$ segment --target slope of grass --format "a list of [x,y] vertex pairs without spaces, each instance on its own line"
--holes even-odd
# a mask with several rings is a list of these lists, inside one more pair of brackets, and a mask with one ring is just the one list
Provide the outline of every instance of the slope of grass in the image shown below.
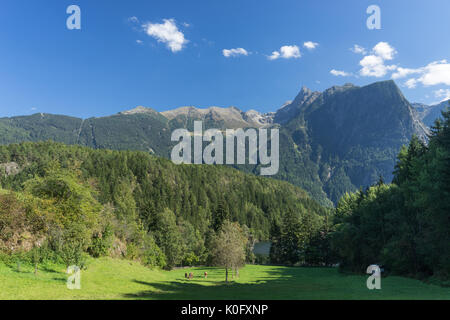
[[[149,269],[135,262],[105,258],[90,260],[87,269],[82,271],[81,290],[69,290],[66,286],[67,275],[62,265],[49,265],[41,266],[37,275],[34,275],[32,266],[22,266],[19,273],[15,266],[0,265],[0,299],[152,299],[156,300],[167,299],[193,300],[200,299],[306,299],[450,299],[450,289],[426,284],[416,280],[399,277],[382,278],[382,290],[369,291],[366,287],[366,276],[339,274],[336,269],[324,268],[290,268],[286,267],[249,265],[241,270],[239,279],[229,284],[224,284],[224,270],[215,268],[198,268],[174,270],[169,272]],[[191,281],[183,279],[185,272],[194,272],[195,278]],[[208,278],[204,279],[201,275],[207,270]]]

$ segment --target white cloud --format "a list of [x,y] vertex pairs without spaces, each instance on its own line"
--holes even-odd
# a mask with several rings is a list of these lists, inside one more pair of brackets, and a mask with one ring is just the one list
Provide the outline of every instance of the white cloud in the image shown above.
[[450,85],[450,64],[445,59],[440,61],[436,61],[429,64],[423,68],[423,75],[417,80],[426,86],[429,86],[441,84]]
[[275,60],[279,58],[280,57],[280,53],[278,51],[275,51],[271,53],[273,54],[267,58],[270,60]]
[[[373,47],[370,55],[365,55],[363,59],[360,62],[361,67],[360,74],[363,76],[384,77],[389,71],[393,71],[392,75],[392,79],[399,79],[409,77],[413,75],[417,75],[416,77],[408,79],[404,83],[405,86],[411,89],[416,88],[418,84],[422,84],[424,86],[445,85],[450,86],[450,64],[447,60],[435,61],[423,67],[417,68],[405,68],[394,65],[385,65],[386,61],[394,59],[397,52],[388,42],[380,42]],[[351,50],[358,53],[363,53],[365,49],[357,45],[356,45]]]
[[139,44],[143,44],[143,41],[141,40],[136,40],[136,43]]
[[395,54],[397,53],[395,49],[386,42],[380,42],[372,48],[372,55],[366,55],[360,62],[361,67],[360,74],[364,76],[382,77],[386,75],[388,71],[396,70],[398,66],[392,65],[385,65],[385,60],[392,60]]
[[173,52],[177,52],[182,50],[185,45],[189,41],[185,39],[184,35],[178,28],[176,24],[174,19],[164,19],[162,24],[156,23],[148,23],[143,26],[147,35],[148,35],[158,40],[158,42],[163,42]]
[[309,50],[312,50],[316,48],[316,47],[320,44],[315,42],[309,41],[305,42],[304,42],[303,46]]
[[248,56],[248,51],[243,48],[236,48],[234,49],[223,49],[222,53],[224,54],[222,55],[228,58],[229,57],[236,57],[241,55]]
[[414,74],[421,73],[423,69],[413,69],[398,67],[396,70],[396,72],[392,74],[392,78],[394,79],[398,79],[406,77],[412,74]]
[[282,58],[288,59],[293,58],[299,58],[301,57],[301,53],[298,47],[298,46],[293,45],[295,46],[284,46],[280,48],[280,50]]
[[434,91],[434,93],[436,97],[441,99],[440,102],[441,102],[445,101],[450,100],[450,89],[441,89]]
[[[370,55],[366,55],[360,62],[361,67],[360,74],[363,76],[384,77],[389,71],[395,71],[391,74],[393,79],[401,79],[416,74],[420,76],[417,78],[410,78],[404,83],[406,87],[411,89],[416,87],[418,83],[428,86],[441,84],[450,85],[450,64],[445,60],[433,62],[422,68],[408,68],[398,67],[395,65],[386,65],[385,61],[394,59],[397,52],[388,42],[380,42],[373,47]],[[357,53],[362,53],[366,50],[356,44],[351,50]]]
[[427,66],[420,68],[416,69],[398,68],[396,73],[391,76],[395,79],[407,76],[411,74],[420,74],[419,78],[412,78],[406,81],[405,84],[407,87],[411,89],[416,87],[418,83],[420,83],[425,86],[442,85],[450,85],[450,63],[447,62],[447,60],[442,60],[429,63]]
[[386,75],[388,71],[396,69],[396,65],[386,66],[384,63],[384,61],[382,57],[374,55],[368,55],[363,58],[360,62],[361,67],[363,68],[360,70],[360,75],[365,76],[382,77]]
[[353,48],[350,48],[351,51],[358,54],[363,54],[363,55],[367,54],[367,53],[366,49],[361,46],[360,46],[356,44],[355,44]]
[[271,60],[275,60],[279,58],[289,59],[294,58],[299,58],[301,57],[301,53],[299,47],[295,45],[291,46],[282,46],[279,51],[276,51],[272,52],[272,55],[268,57],[270,61]]
[[384,42],[379,42],[373,49],[373,51],[376,55],[380,57],[384,60],[392,60],[397,52],[393,47],[388,44],[390,43]]
[[351,73],[348,73],[344,71],[341,71],[333,69],[329,72],[333,75],[336,76],[351,76]]
[[412,78],[412,79],[407,80],[405,83],[406,86],[410,89],[412,89],[416,87],[417,85],[417,80]]

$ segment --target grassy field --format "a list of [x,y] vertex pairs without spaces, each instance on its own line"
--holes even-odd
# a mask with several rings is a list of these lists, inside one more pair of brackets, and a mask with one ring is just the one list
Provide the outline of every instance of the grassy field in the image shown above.
[[[103,258],[89,261],[87,269],[82,271],[81,290],[70,290],[65,287],[67,277],[62,266],[54,265],[41,266],[36,276],[31,266],[23,266],[19,273],[16,267],[7,266],[0,263],[0,299],[152,299],[156,300],[167,299],[193,300],[198,299],[210,300],[215,299],[300,299],[450,299],[450,289],[426,284],[419,281],[400,277],[388,277],[382,279],[382,290],[369,291],[366,287],[366,277],[360,276],[339,274],[336,269],[324,268],[297,268],[248,265],[240,271],[240,278],[236,281],[228,284],[224,284],[224,270],[213,268],[196,268],[170,271],[150,270],[135,262]],[[184,279],[185,272],[193,272],[195,276],[194,280],[190,281]],[[205,270],[209,273],[208,279],[200,278]]]

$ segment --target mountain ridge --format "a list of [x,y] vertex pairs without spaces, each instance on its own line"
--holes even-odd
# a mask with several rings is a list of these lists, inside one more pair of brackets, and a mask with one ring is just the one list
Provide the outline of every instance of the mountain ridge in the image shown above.
[[[381,176],[388,182],[391,178],[398,151],[415,134],[426,142],[428,128],[422,123],[415,108],[406,99],[393,80],[377,82],[361,87],[348,83],[341,86],[333,86],[321,92],[311,90],[303,86],[293,101],[286,103],[275,112],[261,113],[255,110],[243,111],[235,107],[223,108],[219,107],[199,108],[190,106],[159,112],[151,108],[140,106],[105,117],[83,119],[74,117],[44,114],[0,119],[0,145],[24,141],[52,140],[69,144],[79,144],[98,149],[141,150],[168,158],[174,144],[170,138],[172,130],[180,128],[193,129],[193,122],[199,120],[204,121],[204,128],[270,128],[275,127],[280,129],[280,171],[274,178],[288,181],[308,191],[316,200],[326,205],[337,202],[342,194],[373,183]],[[250,173],[260,172],[257,166],[245,165],[234,167]]]

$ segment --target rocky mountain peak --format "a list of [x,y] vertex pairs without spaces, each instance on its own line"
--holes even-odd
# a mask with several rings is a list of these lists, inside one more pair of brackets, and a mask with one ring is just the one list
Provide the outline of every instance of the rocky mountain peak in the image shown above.
[[300,94],[304,96],[307,96],[311,94],[313,92],[310,89],[305,86],[302,86],[301,91],[300,89]]
[[310,104],[314,102],[322,93],[315,91],[314,92],[305,86],[303,86],[298,94],[295,99],[291,102],[286,102],[276,113],[274,117],[274,122],[281,123],[285,123],[297,115],[305,104]]
[[330,96],[340,92],[343,92],[350,89],[357,88],[359,88],[358,87],[351,83],[346,83],[345,85],[339,86],[336,85],[329,88],[324,91],[324,96]]
[[169,120],[174,120],[186,118],[189,118],[197,120],[207,120],[209,125],[215,126],[222,128],[236,128],[259,127],[265,126],[271,124],[273,119],[273,114],[263,114],[255,110],[250,110],[245,112],[234,106],[226,107],[227,108],[221,107],[213,106],[206,108],[183,107],[162,112],[161,114]]
[[125,111],[118,113],[122,115],[140,114],[152,114],[157,113],[154,109],[145,107],[143,106],[137,106],[137,107],[130,110]]

